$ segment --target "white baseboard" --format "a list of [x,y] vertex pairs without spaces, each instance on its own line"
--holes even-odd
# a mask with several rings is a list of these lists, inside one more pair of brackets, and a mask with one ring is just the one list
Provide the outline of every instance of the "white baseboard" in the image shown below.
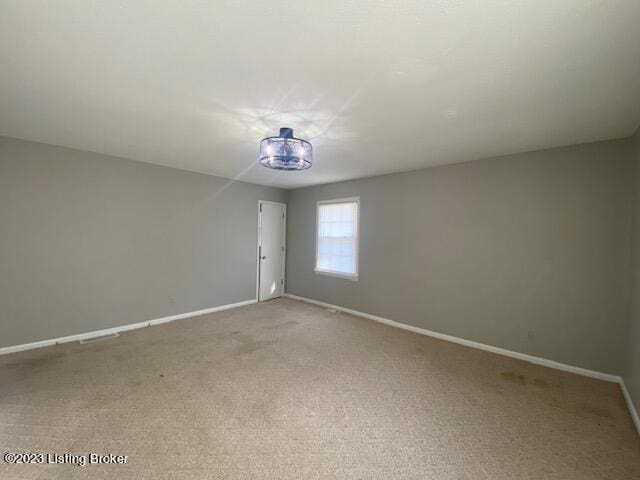
[[632,418],[637,431],[640,436],[640,418],[637,410],[631,397],[623,380],[621,380],[620,385],[625,399]]
[[436,332],[398,322],[381,317],[338,306],[315,300],[286,293],[285,296],[289,298],[333,309],[364,318],[372,320],[388,325],[424,335],[505,356],[511,357],[531,363],[584,376],[616,383],[620,383],[622,380],[620,376],[590,370],[575,366],[564,364],[554,361],[484,344]]
[[231,304],[223,305],[205,309],[164,317],[147,321],[131,324],[105,329],[46,340],[25,344],[4,347],[0,348],[0,355],[39,348],[91,338],[97,336],[126,331],[165,323],[220,311],[239,307],[257,303],[257,299],[252,299]]
[[188,318],[192,317],[216,312],[240,307],[248,305],[257,303],[257,299],[251,299],[235,303],[218,306],[196,311],[160,318],[149,321],[149,326],[165,323],[171,322],[177,320]]
[[619,384],[638,433],[640,436],[640,418],[622,377],[616,375],[599,372],[521,353],[476,342],[471,341],[405,324],[384,318],[320,301],[285,293],[285,297],[339,311],[385,324],[420,334],[501,355],[521,360],[538,365],[610,382]]
[[619,384],[630,414],[639,436],[640,434],[640,418],[622,377],[608,373],[604,373],[558,362],[510,350],[451,336],[398,322],[374,315],[353,310],[313,299],[285,293],[285,297],[293,299],[346,313],[378,322],[412,332],[474,348],[535,364],[584,376]]

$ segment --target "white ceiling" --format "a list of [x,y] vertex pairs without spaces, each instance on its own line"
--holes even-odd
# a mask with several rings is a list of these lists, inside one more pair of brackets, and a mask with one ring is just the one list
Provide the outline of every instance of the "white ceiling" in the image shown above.
[[[83,0],[2,0],[0,7],[0,134],[87,150],[258,183],[289,188],[536,149],[627,136],[640,124],[640,0],[264,0],[195,1],[177,0],[95,1]],[[259,139],[276,133],[280,126],[294,127],[296,135],[314,142],[315,165],[306,172],[273,172],[256,163]]]

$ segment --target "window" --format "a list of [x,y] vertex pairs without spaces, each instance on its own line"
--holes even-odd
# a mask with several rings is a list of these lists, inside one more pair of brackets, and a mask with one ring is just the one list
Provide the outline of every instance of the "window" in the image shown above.
[[318,202],[317,209],[317,235],[315,272],[357,280],[358,272],[359,202],[359,198],[350,198]]

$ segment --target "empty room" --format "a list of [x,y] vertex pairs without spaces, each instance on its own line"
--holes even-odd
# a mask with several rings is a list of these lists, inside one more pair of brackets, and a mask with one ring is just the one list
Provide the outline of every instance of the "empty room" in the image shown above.
[[0,480],[132,479],[640,480],[640,0],[255,0],[0,0]]

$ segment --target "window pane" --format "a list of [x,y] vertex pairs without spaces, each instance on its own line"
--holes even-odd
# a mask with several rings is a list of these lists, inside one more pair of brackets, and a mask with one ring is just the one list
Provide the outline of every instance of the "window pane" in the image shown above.
[[316,269],[352,275],[357,274],[357,253],[358,201],[333,204],[322,204],[318,206],[317,245],[317,256]]

